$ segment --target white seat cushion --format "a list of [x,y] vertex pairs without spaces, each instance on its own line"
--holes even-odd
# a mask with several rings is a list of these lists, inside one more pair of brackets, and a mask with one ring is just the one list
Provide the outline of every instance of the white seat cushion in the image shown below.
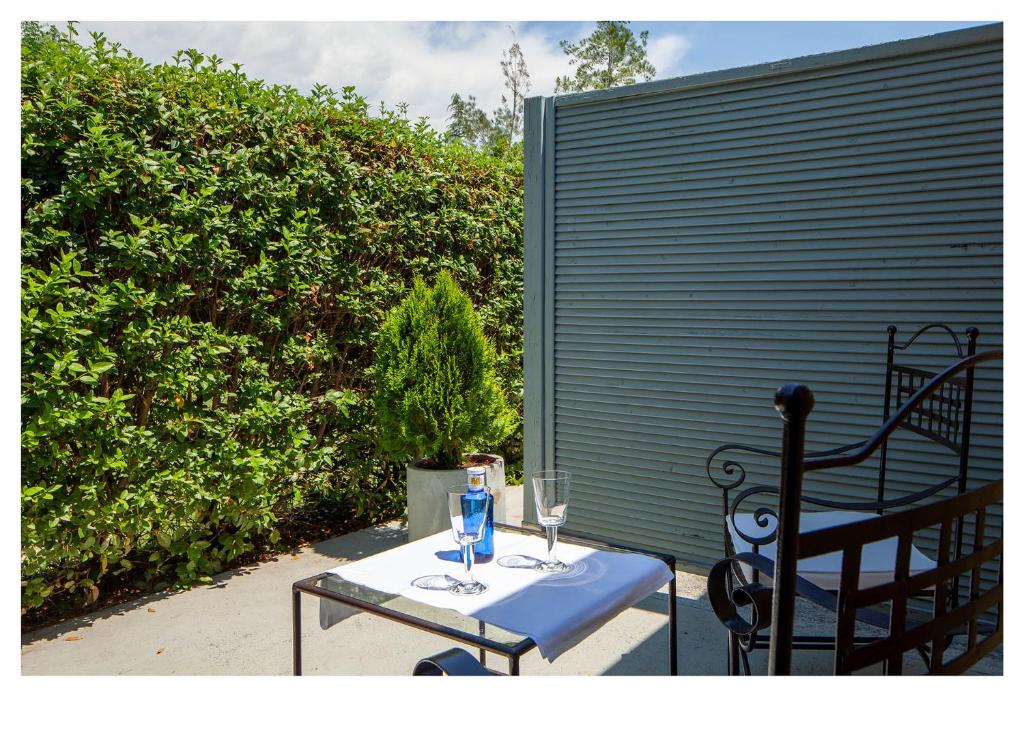
[[[894,537],[863,546],[861,557],[860,589],[893,581],[898,540]],[[823,589],[835,590],[839,588],[843,552],[838,551],[799,561],[798,574]],[[800,517],[800,531],[807,532],[877,517],[873,514],[851,511],[803,512]],[[736,514],[736,526],[750,537],[764,537],[775,530],[777,520],[769,518],[767,527],[758,527],[752,514]],[[936,562],[926,556],[915,546],[911,546],[910,561],[910,575],[937,567]],[[727,527],[736,553],[753,551],[752,545],[738,535],[731,520],[727,518]],[[758,553],[775,562],[776,541],[760,546]],[[753,575],[750,566],[741,565],[743,575],[749,580]],[[761,582],[768,583],[770,579],[761,575]]]

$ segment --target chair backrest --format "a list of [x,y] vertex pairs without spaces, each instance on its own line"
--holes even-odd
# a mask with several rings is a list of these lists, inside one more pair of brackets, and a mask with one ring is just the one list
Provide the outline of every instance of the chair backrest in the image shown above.
[[[798,558],[804,559],[835,552],[842,553],[842,571],[837,600],[835,674],[849,674],[877,664],[885,664],[887,674],[902,674],[904,653],[917,650],[927,656],[927,672],[934,674],[963,673],[1002,642],[1002,533],[987,536],[988,510],[1002,500],[1002,481],[968,493],[897,513],[799,535]],[[893,581],[863,588],[859,584],[861,552],[866,545],[892,538],[898,539]],[[889,604],[888,632],[867,644],[854,642],[858,609]],[[916,532],[937,527],[940,543],[936,567],[910,574],[912,540]],[[967,554],[953,552],[952,536],[957,524],[965,521],[973,525],[973,540]],[[934,593],[932,610],[929,616],[907,612],[912,595],[930,590]],[[950,602],[951,588],[956,587],[961,576],[970,575],[969,597],[962,604]],[[982,571],[989,562],[998,562],[999,579],[985,581]],[[991,613],[992,622],[979,624],[979,618]],[[949,649],[951,636],[964,636]]]
[[[937,373],[890,415],[872,437],[857,448],[828,456],[805,456],[804,448],[807,419],[814,405],[813,393],[804,385],[790,384],[782,387],[776,392],[775,405],[783,419],[783,438],[781,458],[776,560],[773,581],[771,650],[769,657],[769,672],[775,674],[789,674],[791,663],[798,561],[807,552],[801,549],[802,536],[798,532],[804,472],[857,465],[869,458],[882,446],[897,428],[905,427],[908,422],[916,424],[920,409],[953,380],[970,372],[971,378],[977,364],[1002,359],[1002,351],[990,351],[981,354],[969,355]],[[953,560],[961,560],[963,527],[959,516],[955,516]],[[950,590],[954,608],[958,608],[959,581],[956,577]],[[845,568],[857,565],[844,560],[844,578]],[[903,553],[901,540],[901,555],[909,556],[909,548]],[[879,521],[866,521],[881,524],[885,516],[880,516]],[[940,544],[940,557],[945,549]]]
[[[929,396],[928,402],[918,406],[900,422],[899,427],[942,445],[959,457],[958,473],[946,481],[943,486],[956,485],[957,493],[964,493],[967,483],[967,462],[969,457],[974,381],[973,369],[969,369],[963,376],[952,377]],[[896,343],[897,326],[889,324],[887,347],[884,400],[882,418],[883,423],[938,373],[934,370],[913,365],[912,347],[926,334],[946,334],[950,340],[955,360],[975,355],[979,333],[976,327],[966,329],[967,343],[966,353],[957,335],[948,325],[934,323],[921,327],[904,343]],[[878,514],[884,511],[888,450],[888,436],[881,444],[877,490]]]
[[[974,381],[973,364],[960,375],[953,376],[936,387],[925,403],[913,405],[912,412],[901,416],[896,428],[908,430],[939,445],[953,454],[956,470],[936,481],[933,477],[921,488],[886,493],[889,433],[881,439],[878,470],[876,499],[854,500],[804,495],[803,502],[819,507],[839,510],[884,512],[915,504],[949,488],[961,495],[967,488]],[[935,344],[926,352],[923,337],[937,335],[948,339],[954,360],[975,356],[979,331],[973,327],[966,329],[967,343],[966,349],[950,326],[935,323],[921,327],[905,342],[896,344],[897,327],[893,325],[888,326],[882,421],[886,422],[938,373],[934,368],[925,368],[923,358],[935,355]],[[711,482],[721,490],[724,520],[732,520],[741,505],[760,494],[776,494],[774,487],[759,485],[731,494],[746,481],[747,473],[737,454],[781,458],[779,450],[757,448],[744,444],[728,443],[714,449],[706,459],[705,470]],[[775,530],[770,527],[755,537],[737,528],[736,534],[757,549],[775,541]],[[807,458],[824,457],[857,448],[860,444],[855,443],[840,448],[808,454]],[[775,513],[762,507],[756,514],[765,521]],[[727,549],[730,535],[727,523],[723,523]],[[720,463],[720,469],[712,470],[715,463]],[[962,539],[956,535],[957,546]]]

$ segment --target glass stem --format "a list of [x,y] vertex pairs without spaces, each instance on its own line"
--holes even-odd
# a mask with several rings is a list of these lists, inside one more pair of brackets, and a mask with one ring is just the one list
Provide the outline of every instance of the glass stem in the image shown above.
[[474,554],[473,549],[473,544],[463,546],[463,557],[465,573],[467,582],[474,582],[475,580],[472,570]]
[[552,563],[557,561],[556,554],[556,550],[558,526],[546,526],[547,544],[547,562]]

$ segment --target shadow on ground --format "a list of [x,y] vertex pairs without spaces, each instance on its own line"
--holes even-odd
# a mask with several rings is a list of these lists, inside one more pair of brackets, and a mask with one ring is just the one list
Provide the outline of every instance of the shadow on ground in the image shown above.
[[[53,640],[72,632],[99,622],[125,615],[144,606],[150,607],[188,590],[185,588],[175,588],[160,591],[76,617],[48,626],[23,633],[21,637],[22,646],[44,640]],[[232,580],[252,574],[258,567],[254,565],[228,571],[214,576],[211,584],[198,586],[191,589],[221,589],[227,587]],[[287,553],[267,559],[272,563]]]
[[[311,546],[313,551],[340,564],[345,560],[353,560],[370,556],[406,542],[406,533],[403,527],[378,526],[327,540]],[[22,634],[22,645],[56,639],[95,623],[123,616],[127,613],[143,607],[150,607],[190,590],[175,588],[158,592],[105,608]],[[241,578],[250,576],[259,570],[260,566],[298,557],[302,552],[301,548],[277,554],[258,564],[230,570],[214,576],[211,584],[192,587],[191,591],[226,589]]]
[[312,545],[312,550],[326,557],[341,560],[356,560],[368,557],[403,544],[407,542],[407,530],[403,527],[379,526],[362,531],[326,540]]
[[[678,672],[681,676],[689,675],[710,676],[727,674],[727,633],[710,608],[706,592],[693,599],[677,598]],[[668,666],[668,622],[641,643],[621,655],[620,660],[601,673],[611,675],[665,674]],[[796,631],[809,634],[832,635],[835,625],[834,615],[806,601],[797,601]],[[831,675],[833,671],[833,655],[831,651],[800,650],[794,653],[793,673],[797,675]],[[973,675],[1001,675],[1003,671],[1003,647],[1001,646],[967,673]],[[634,609],[655,613],[667,613],[668,594],[657,593],[637,604]],[[904,654],[903,666],[905,675],[919,675],[926,673],[924,661],[915,650]],[[752,673],[756,675],[767,674],[768,654],[767,649],[759,649],[748,655]],[[858,634],[879,637],[885,634],[868,626],[858,626]],[[954,640],[947,654],[947,660],[960,651],[962,638]],[[862,674],[882,674],[881,666],[865,669]]]

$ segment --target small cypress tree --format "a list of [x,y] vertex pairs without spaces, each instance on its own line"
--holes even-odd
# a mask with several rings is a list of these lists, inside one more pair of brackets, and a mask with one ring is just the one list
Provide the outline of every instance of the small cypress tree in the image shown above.
[[502,441],[513,431],[516,416],[498,383],[495,368],[495,350],[485,334],[471,302],[449,273],[442,271],[432,289],[417,277],[410,294],[391,311],[380,332],[376,349],[374,402],[379,424],[381,449],[396,457],[430,460],[432,466],[448,469],[458,468],[464,453]]

